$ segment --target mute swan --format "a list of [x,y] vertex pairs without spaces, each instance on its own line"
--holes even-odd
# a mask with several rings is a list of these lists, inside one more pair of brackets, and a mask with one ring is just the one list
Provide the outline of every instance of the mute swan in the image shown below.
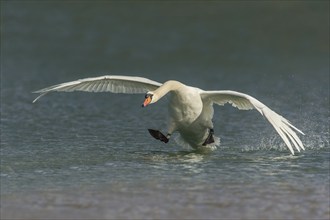
[[295,132],[296,131],[304,135],[304,133],[294,126],[287,120],[256,99],[246,94],[234,91],[225,90],[213,91],[206,91],[193,87],[185,85],[180,82],[171,80],[162,84],[142,77],[120,76],[110,75],[98,77],[81,79],[52,86],[33,92],[40,94],[33,102],[33,103],[43,96],[53,91],[70,92],[76,91],[97,92],[128,93],[130,94],[145,93],[145,99],[142,105],[144,107],[156,102],[168,93],[170,93],[168,130],[166,136],[157,130],[148,129],[150,134],[155,138],[166,143],[168,142],[172,133],[176,131],[180,133],[181,138],[193,148],[198,148],[209,145],[216,144],[213,135],[213,125],[212,120],[214,111],[213,104],[223,105],[229,103],[241,110],[247,110],[255,108],[258,111],[270,122],[294,156],[293,144],[297,151],[305,150],[301,141]]

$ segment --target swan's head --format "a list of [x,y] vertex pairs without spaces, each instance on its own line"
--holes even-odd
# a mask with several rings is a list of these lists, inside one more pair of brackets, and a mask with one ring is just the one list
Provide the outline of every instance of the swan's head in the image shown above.
[[153,103],[155,102],[153,98],[154,97],[154,93],[152,92],[148,92],[147,94],[146,92],[144,103],[143,101],[142,107],[144,107],[148,106],[148,105]]

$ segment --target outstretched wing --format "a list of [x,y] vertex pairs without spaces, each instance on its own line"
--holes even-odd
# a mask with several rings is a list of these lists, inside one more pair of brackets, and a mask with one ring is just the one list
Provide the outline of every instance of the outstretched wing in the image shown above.
[[300,130],[294,126],[286,119],[272,110],[262,103],[256,99],[246,94],[233,91],[226,91],[202,91],[201,96],[203,100],[208,100],[214,103],[219,105],[223,105],[229,103],[241,110],[246,110],[255,109],[259,111],[272,125],[281,137],[293,155],[294,155],[294,151],[291,142],[300,153],[300,149],[305,150],[303,145],[301,141],[295,132],[296,131],[304,135],[304,133]]
[[145,78],[140,77],[120,76],[110,75],[98,77],[81,79],[52,86],[33,92],[41,94],[33,101],[33,103],[43,96],[51,92],[71,92],[75,91],[96,92],[128,93],[129,94],[143,93],[157,89],[157,88],[163,84]]

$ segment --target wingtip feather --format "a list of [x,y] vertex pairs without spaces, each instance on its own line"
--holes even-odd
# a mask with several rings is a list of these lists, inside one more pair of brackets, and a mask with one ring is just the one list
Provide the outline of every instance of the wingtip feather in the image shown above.
[[48,93],[43,93],[41,94],[32,101],[32,103],[34,103],[38,100],[43,96],[47,94]]

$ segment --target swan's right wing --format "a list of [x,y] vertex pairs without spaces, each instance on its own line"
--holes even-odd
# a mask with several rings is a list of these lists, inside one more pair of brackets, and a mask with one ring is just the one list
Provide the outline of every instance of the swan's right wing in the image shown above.
[[51,92],[71,92],[75,91],[96,92],[101,92],[124,93],[130,94],[145,93],[154,90],[161,86],[162,84],[155,81],[150,80],[146,78],[139,77],[123,76],[108,75],[106,76],[97,77],[81,79],[52,86],[33,92],[35,93],[39,93],[39,95],[33,102],[33,103],[43,96]]
[[215,104],[222,105],[229,103],[241,110],[246,110],[255,109],[261,113],[271,124],[275,129],[283,140],[293,155],[294,155],[294,151],[290,142],[291,141],[297,150],[300,152],[300,149],[305,150],[303,145],[300,139],[295,132],[296,131],[302,134],[304,134],[303,132],[294,126],[286,119],[282,116],[278,114],[259,101],[253,97],[249,95],[242,93],[234,91],[229,91],[223,90],[221,91],[201,91],[201,96],[203,100],[208,100]]

